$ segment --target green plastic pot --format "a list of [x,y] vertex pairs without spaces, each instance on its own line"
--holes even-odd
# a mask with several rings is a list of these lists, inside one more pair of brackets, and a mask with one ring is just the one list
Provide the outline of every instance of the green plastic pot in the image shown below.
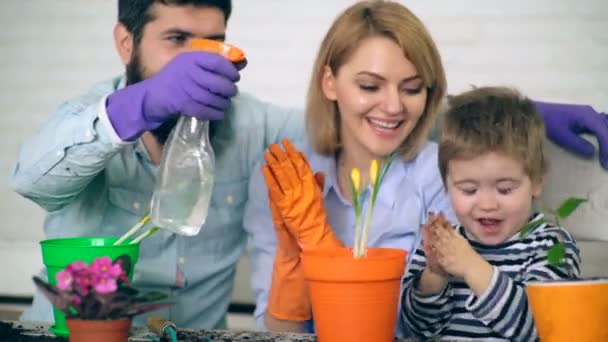
[[[133,266],[128,276],[129,280],[132,280],[134,266],[138,260],[139,250],[139,243],[129,244],[132,241],[128,239],[118,246],[113,246],[113,243],[119,238],[99,237],[79,237],[77,238],[65,238],[44,240],[40,242],[42,251],[43,262],[46,267],[49,282],[53,285],[56,285],[56,274],[74,261],[83,261],[88,264],[92,262],[98,257],[108,256],[113,260],[124,254],[128,255],[132,260]],[[66,323],[64,314],[53,307],[55,324],[49,328],[55,335],[63,337],[67,337],[69,333]]]

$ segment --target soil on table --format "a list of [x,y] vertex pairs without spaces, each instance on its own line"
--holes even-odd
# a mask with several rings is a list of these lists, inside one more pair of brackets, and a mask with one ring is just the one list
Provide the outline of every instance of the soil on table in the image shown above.
[[[179,329],[177,334],[179,342],[209,342],[213,341],[232,342],[248,341],[273,342],[317,342],[315,335],[285,334],[278,334],[254,332],[239,332],[231,331],[203,330]],[[168,340],[163,340],[163,342],[168,342]]]
[[[317,340],[315,336],[311,334],[269,333],[253,332],[249,331],[245,332],[218,330],[208,330],[178,329],[178,341],[183,342],[246,342],[250,341],[263,342],[316,342]],[[68,342],[68,338],[56,337],[48,332],[48,326],[40,325],[28,325],[25,327],[18,322],[6,322],[0,321],[0,342]],[[145,329],[145,330],[138,334],[135,328],[129,340],[135,342],[147,342],[151,341],[150,336],[158,337]],[[399,342],[412,342],[417,341],[416,339],[395,339]],[[166,339],[161,339],[162,342],[170,342]]]
[[[25,335],[21,334],[24,332],[30,332],[33,330],[26,329],[21,325],[19,323],[5,322],[0,321],[0,341],[21,342],[65,342],[69,341],[65,338],[54,337],[35,334],[36,333]],[[41,326],[35,328],[40,331],[44,331],[47,327],[41,325]]]

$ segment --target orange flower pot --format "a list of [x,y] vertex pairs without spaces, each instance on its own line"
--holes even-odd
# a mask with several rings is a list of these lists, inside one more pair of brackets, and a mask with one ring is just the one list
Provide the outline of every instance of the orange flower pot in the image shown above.
[[91,320],[67,319],[66,321],[69,332],[69,342],[127,342],[128,340],[131,323],[131,319],[115,320]]
[[302,254],[302,263],[311,298],[316,333],[320,342],[364,341],[385,342],[393,341],[397,316],[401,277],[404,273],[407,252],[401,249],[383,248],[368,248],[366,257],[354,259],[352,249],[344,248],[307,251]]
[[570,342],[574,341],[583,342],[608,341],[608,279],[598,279],[596,280],[586,280],[538,282],[528,283],[527,288],[528,298],[541,342]]

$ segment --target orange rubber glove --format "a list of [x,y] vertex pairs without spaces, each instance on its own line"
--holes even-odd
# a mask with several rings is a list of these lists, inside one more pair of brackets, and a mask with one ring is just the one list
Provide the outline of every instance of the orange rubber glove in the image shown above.
[[330,226],[327,222],[322,193],[318,186],[312,171],[305,156],[297,150],[286,138],[283,142],[285,152],[276,144],[270,145],[269,150],[264,156],[266,163],[262,170],[269,190],[269,198],[279,211],[285,225],[296,239],[302,250],[313,248],[321,248],[342,247],[342,243],[338,240]]
[[[284,320],[295,321],[304,321],[311,318],[311,308],[306,281],[305,281],[300,258],[301,249],[297,242],[296,238],[291,234],[285,225],[279,211],[274,202],[269,201],[273,221],[278,240],[277,249],[274,261],[272,277],[272,284],[269,295],[268,306],[268,311],[273,317]],[[320,187],[323,187],[323,175],[320,173],[315,177]]]
[[[308,290],[300,260],[301,247],[314,248],[318,244],[324,247],[333,246],[342,247],[341,243],[335,236],[329,225],[325,223],[325,213],[322,202],[322,195],[320,189],[323,189],[324,178],[321,172],[306,180],[313,182],[309,186],[317,192],[323,215],[323,224],[316,226],[321,230],[328,230],[317,234],[308,234],[298,235],[298,230],[290,230],[283,217],[282,213],[275,200],[283,197],[271,194],[280,190],[276,175],[285,182],[282,171],[270,171],[276,169],[277,164],[273,162],[262,168],[269,190],[269,202],[278,242],[273,268],[272,281],[269,297],[267,310],[269,314],[278,319],[293,321],[304,321],[311,318],[311,307]],[[313,175],[304,156],[298,152],[287,142],[299,161],[303,160],[308,171]],[[322,236],[318,239],[307,240],[311,236]],[[280,151],[279,146],[275,145],[271,149]],[[307,212],[301,211],[300,216],[307,216]],[[266,160],[272,160],[271,156],[267,156]]]

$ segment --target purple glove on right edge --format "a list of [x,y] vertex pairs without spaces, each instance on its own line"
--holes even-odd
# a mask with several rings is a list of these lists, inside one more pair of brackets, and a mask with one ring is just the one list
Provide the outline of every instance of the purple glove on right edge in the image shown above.
[[595,135],[598,141],[599,151],[599,160],[604,169],[608,169],[608,115],[595,111],[592,107],[587,105],[563,104],[534,101],[536,108],[543,116],[546,128],[547,135],[550,140],[562,147],[580,155],[587,157],[591,157],[595,152],[595,147],[583,138],[579,137],[579,134],[586,133]]
[[159,127],[165,121],[178,115],[192,116],[204,120],[219,120],[224,118],[224,112],[230,107],[230,99],[238,92],[234,83],[238,81],[240,76],[236,66],[220,54],[196,51],[198,52],[185,52],[176,56],[156,74],[142,81],[126,87],[111,94],[108,98],[106,104],[106,110],[110,121],[119,137],[125,141],[132,141],[137,139],[143,132],[152,130]]

